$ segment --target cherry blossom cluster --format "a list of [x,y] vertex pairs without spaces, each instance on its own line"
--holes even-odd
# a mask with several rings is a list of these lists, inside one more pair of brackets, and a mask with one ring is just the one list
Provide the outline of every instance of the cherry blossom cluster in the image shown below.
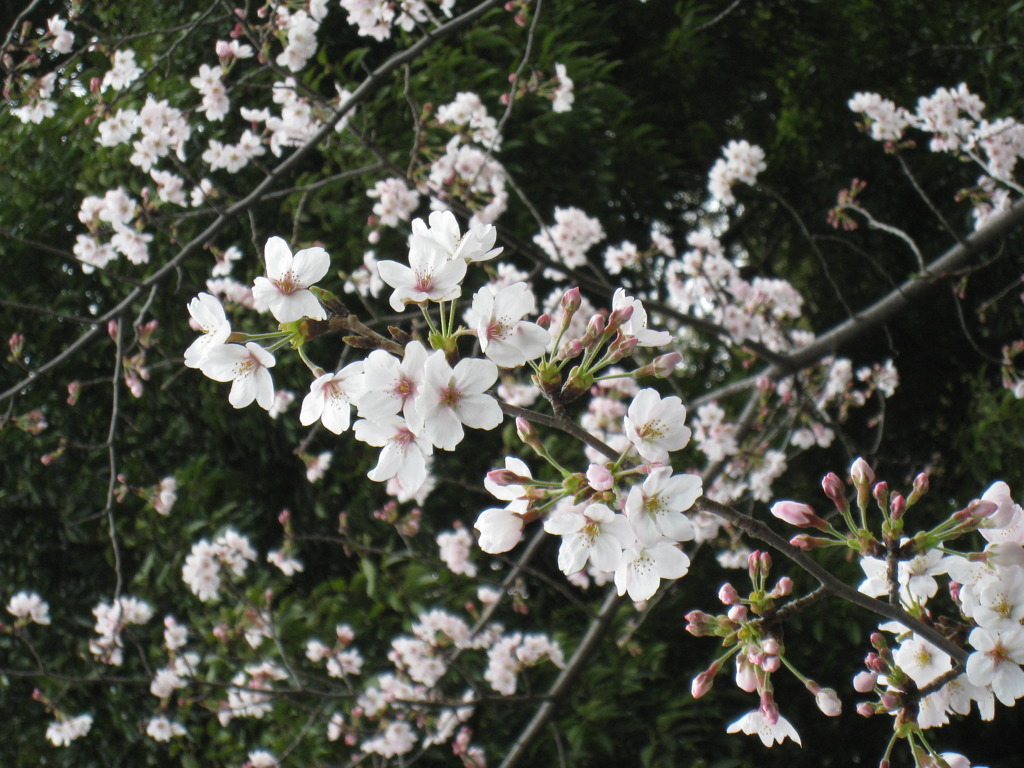
[[759,706],[726,728],[729,733],[741,732],[758,736],[767,748],[788,738],[800,743],[800,737],[790,722],[780,714],[774,695],[772,675],[784,667],[798,678],[815,698],[816,705],[826,716],[838,716],[841,712],[841,703],[835,690],[822,687],[799,672],[791,660],[787,659],[781,629],[766,619],[776,616],[778,602],[792,593],[793,581],[784,575],[769,590],[767,581],[773,561],[767,552],[751,552],[746,563],[753,588],[745,598],[730,582],[720,588],[718,598],[728,611],[723,615],[713,616],[696,610],[687,614],[687,631],[696,637],[713,636],[722,638],[722,644],[727,650],[692,681],[692,695],[698,699],[710,691],[717,676],[732,659],[735,665],[735,683],[740,689],[758,696]]
[[111,603],[101,602],[92,611],[96,619],[94,630],[99,637],[89,641],[89,650],[100,662],[114,666],[120,666],[124,661],[123,653],[124,647],[122,635],[127,625],[139,625],[148,623],[154,613],[147,602],[131,597],[120,597]]
[[1024,156],[1024,126],[1012,118],[987,119],[982,117],[986,104],[962,83],[954,89],[939,88],[931,96],[920,98],[914,111],[901,107],[875,93],[858,93],[849,102],[850,109],[862,115],[872,138],[895,145],[904,141],[908,129],[913,128],[932,135],[929,144],[931,151],[953,153],[970,159],[984,170],[976,189],[961,196],[972,201],[976,229],[981,229],[997,214],[1007,209],[1011,202],[1010,191],[1021,191],[1012,178],[1018,158]]
[[[636,469],[621,469],[621,463],[591,464],[586,473],[573,474],[563,469],[561,482],[535,481],[527,465],[518,458],[506,457],[505,468],[490,472],[484,484],[494,496],[508,505],[483,511],[476,522],[482,550],[493,553],[508,551],[519,542],[525,523],[545,513],[544,531],[561,538],[557,564],[566,576],[576,577],[589,568],[589,576],[601,581],[613,576],[620,595],[628,593],[634,602],[652,598],[663,579],[678,579],[688,571],[690,560],[677,544],[694,539],[694,527],[686,513],[701,494],[701,477],[691,474],[673,474],[668,454],[686,447],[691,431],[683,425],[686,411],[677,397],[662,398],[653,388],[639,391],[623,417],[624,431],[631,447],[622,453],[624,459],[632,449],[647,463]],[[522,419],[517,425],[523,441],[557,467],[529,425]],[[638,473],[645,477],[629,487],[629,482]]]
[[[770,509],[776,518],[812,532],[795,536],[791,543],[800,548],[844,547],[858,553],[865,578],[858,590],[871,597],[886,598],[905,609],[908,621],[885,621],[871,637],[872,650],[865,659],[865,670],[854,676],[853,687],[857,692],[877,695],[877,702],[862,702],[857,709],[864,717],[888,713],[894,717],[894,737],[884,760],[897,741],[904,740],[918,765],[969,764],[959,755],[955,764],[937,753],[925,731],[947,725],[952,715],[969,715],[974,705],[982,719],[991,720],[995,714],[995,700],[1010,707],[1024,695],[1024,636],[1019,623],[1024,610],[1024,510],[1013,499],[1006,483],[996,482],[980,497],[938,524],[910,536],[904,533],[908,512],[920,502],[930,488],[927,474],[918,474],[908,495],[891,490],[861,458],[849,470],[857,498],[852,507],[845,484],[832,472],[823,479],[822,488],[835,508],[831,515],[820,516],[806,503],[779,501]],[[944,576],[957,613],[949,617],[932,603]],[[981,551],[959,548],[951,542],[977,532],[986,543]],[[972,650],[954,658],[952,649],[959,649],[959,638],[964,638]],[[871,518],[881,519],[880,537],[872,532]],[[917,626],[909,626],[911,618],[920,620],[929,633]],[[709,626],[717,633],[721,624],[704,622]]]

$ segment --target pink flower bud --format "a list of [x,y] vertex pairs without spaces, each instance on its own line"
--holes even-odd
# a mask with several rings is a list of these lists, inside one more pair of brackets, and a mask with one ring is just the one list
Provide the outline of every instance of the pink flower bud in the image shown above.
[[729,583],[725,583],[720,588],[718,594],[719,600],[725,605],[730,606],[740,604],[740,597],[736,589]]
[[890,502],[890,513],[893,519],[901,519],[906,509],[907,503],[905,497],[898,493],[892,495]]
[[880,698],[880,702],[885,709],[887,711],[891,712],[901,708],[902,704],[902,697],[896,693],[886,692]]
[[968,504],[966,510],[974,519],[986,519],[991,517],[998,511],[999,507],[995,502],[984,500],[974,500]]
[[928,492],[930,484],[929,476],[925,473],[920,473],[915,477],[914,482],[913,494],[915,494],[918,498]]
[[107,327],[107,331],[110,338],[116,341],[117,337],[118,337],[119,321],[115,319],[111,319],[113,320],[108,321]]
[[25,339],[25,335],[18,333],[13,333],[10,337],[8,342],[12,357],[16,360],[20,358],[23,350]]
[[66,401],[68,405],[73,406],[77,403],[81,392],[81,383],[77,381],[72,381],[67,385],[68,396]]
[[778,655],[781,649],[777,639],[770,637],[761,642],[761,649],[767,654],[774,655]]
[[728,618],[734,622],[738,623],[742,623],[747,619],[748,610],[746,606],[742,605],[734,605],[729,610],[727,614]]
[[615,480],[613,475],[607,466],[598,464],[591,464],[586,472],[586,476],[589,484],[594,490],[601,491],[607,491],[614,487]]
[[853,688],[859,693],[869,693],[873,690],[877,680],[877,673],[867,671],[863,671],[854,676],[853,681]]
[[762,691],[759,709],[767,725],[774,725],[778,722],[779,716],[779,710],[771,691]]
[[616,362],[632,355],[638,345],[638,338],[631,336],[629,337],[619,338],[614,342],[609,351],[609,362]]
[[215,45],[215,50],[219,59],[223,61],[231,56],[231,45],[228,41],[218,40]]
[[594,341],[604,335],[606,327],[606,322],[603,316],[599,315],[593,315],[588,324],[585,335],[588,340]]
[[830,544],[831,540],[819,537],[813,537],[806,534],[799,534],[790,539],[789,543],[796,548],[806,551]]
[[760,665],[763,670],[768,673],[773,673],[779,670],[781,666],[781,659],[777,656],[766,656],[762,661]]
[[850,471],[852,481],[858,488],[870,486],[875,480],[875,475],[872,469],[863,458],[857,458],[851,466]]
[[562,296],[560,304],[563,311],[566,315],[570,316],[579,310],[582,304],[582,300],[580,288],[575,286],[566,291]]
[[887,503],[889,492],[888,484],[882,480],[873,487],[873,497],[880,506],[884,506]]
[[686,631],[692,635],[698,637],[714,635],[717,623],[714,617],[700,611],[695,610],[686,614],[685,618],[687,622]]
[[715,677],[720,670],[720,666],[716,661],[707,669],[694,678],[691,684],[691,695],[696,699],[701,697],[710,691],[713,685]]
[[584,349],[582,342],[578,339],[570,339],[563,344],[557,356],[559,360],[570,360],[582,354]]
[[612,311],[609,315],[607,329],[609,333],[615,331],[624,324],[630,320],[634,311],[633,305],[629,304],[618,308]]
[[536,320],[536,324],[546,330],[550,329],[551,322],[551,318],[549,314],[545,313],[539,316]]
[[829,472],[822,480],[822,488],[826,495],[836,506],[839,510],[845,510],[848,506],[846,498],[846,490],[845,486],[839,477],[834,473]]
[[681,353],[673,352],[659,356],[653,361],[654,371],[654,375],[659,378],[666,378],[673,374],[683,360]]
[[289,524],[291,516],[290,510],[286,509],[283,509],[278,516],[278,520],[279,524],[286,527]]
[[522,442],[535,449],[542,447],[537,434],[531,423],[522,417],[516,417],[516,425],[517,433]]
[[776,598],[788,596],[793,592],[794,584],[791,578],[787,576],[783,576],[779,580],[769,596]]
[[828,526],[826,522],[818,516],[809,505],[793,501],[781,501],[775,503],[770,510],[773,516],[790,524],[799,527],[812,527],[819,530],[825,530]]
[[[860,702],[856,708],[857,714],[865,718],[873,716],[875,713],[875,706],[869,702]],[[879,768],[882,768],[881,763]]]
[[512,470],[504,469],[496,469],[487,472],[486,476],[487,480],[497,486],[502,487],[519,484],[520,477]]
[[833,717],[840,715],[842,710],[842,704],[835,690],[828,688],[823,688],[816,694],[815,698],[817,706],[826,716]]

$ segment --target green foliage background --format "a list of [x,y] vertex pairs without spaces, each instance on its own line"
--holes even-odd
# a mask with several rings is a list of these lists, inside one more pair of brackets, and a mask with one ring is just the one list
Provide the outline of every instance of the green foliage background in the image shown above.
[[[914,268],[901,244],[879,233],[857,232],[854,248],[834,241],[823,217],[853,176],[868,180],[867,205],[907,232],[933,257],[952,244],[902,175],[897,160],[857,131],[845,101],[856,91],[877,91],[907,107],[937,87],[967,82],[997,116],[1022,114],[1021,4],[750,0],[717,19],[728,4],[704,0],[549,3],[541,9],[531,65],[548,74],[561,61],[577,84],[575,110],[558,116],[542,98],[525,96],[509,117],[501,160],[543,217],[568,204],[600,218],[611,242],[644,242],[656,220],[680,243],[701,217],[706,174],[728,140],[742,138],[766,148],[769,168],[761,179],[768,195],[741,190],[743,213],[727,237],[750,253],[749,273],[784,276],[805,293],[809,326],[820,332],[872,300]],[[115,507],[127,592],[151,599],[157,617],[170,613],[193,627],[241,623],[243,605],[203,606],[180,581],[181,564],[193,542],[233,527],[249,535],[262,555],[280,545],[279,511],[291,509],[307,571],[290,581],[259,568],[244,588],[252,600],[274,589],[276,614],[296,644],[350,622],[367,652],[408,629],[412,610],[474,600],[475,584],[444,570],[429,543],[435,534],[491,505],[478,480],[515,443],[514,434],[479,436],[469,450],[438,458],[439,489],[426,506],[415,548],[370,514],[385,498],[363,478],[372,460],[347,441],[314,434],[307,451],[335,450],[333,467],[322,483],[309,484],[294,449],[306,436],[293,411],[273,421],[255,409],[235,412],[222,387],[179,365],[190,338],[184,304],[202,287],[212,261],[206,254],[187,262],[154,297],[147,314],[161,321],[145,395],[137,402],[122,392],[116,435],[118,469],[132,486],[149,486],[174,473],[181,497],[168,519],[134,496]],[[555,734],[537,743],[530,759],[536,765],[740,768],[750,766],[875,764],[888,737],[889,722],[857,718],[848,684],[865,650],[870,618],[832,602],[787,627],[787,648],[817,680],[841,690],[847,713],[825,722],[797,683],[779,690],[780,703],[804,737],[803,751],[790,744],[764,751],[756,739],[724,736],[725,725],[753,706],[723,675],[714,694],[698,703],[689,696],[689,680],[713,659],[713,644],[686,636],[682,615],[695,605],[711,611],[722,580],[743,581],[703,551],[694,570],[635,631],[633,607],[624,607],[613,631],[558,711]],[[49,668],[71,677],[122,676],[140,679],[162,659],[131,655],[123,669],[97,669],[80,641],[91,633],[90,608],[114,592],[114,572],[105,514],[113,344],[105,337],[17,396],[10,414],[41,408],[50,428],[36,437],[6,426],[0,433],[0,596],[34,589],[51,603],[54,624],[29,630]],[[998,387],[998,369],[974,349],[992,354],[1021,327],[1021,304],[1011,295],[985,320],[958,316],[950,292],[937,291],[923,308],[844,350],[858,365],[894,356],[903,383],[878,426],[855,418],[833,449],[801,455],[778,487],[778,495],[820,503],[816,478],[866,454],[892,485],[905,487],[917,471],[932,469],[931,513],[937,519],[1000,477],[1019,491],[1023,481],[1021,403]],[[50,358],[123,295],[136,273],[126,267],[84,278],[70,259],[81,197],[124,183],[129,148],[100,148],[82,126],[92,109],[85,99],[37,127],[0,112],[0,268],[0,333],[25,333],[29,368]],[[224,730],[196,707],[188,739],[167,749],[141,733],[157,702],[145,686],[8,677],[0,678],[0,764],[23,766],[240,765],[239,747],[284,750],[308,710],[276,712],[271,722],[234,722]],[[400,169],[408,165],[410,112],[406,87],[418,105],[448,103],[459,91],[474,90],[495,114],[528,35],[499,11],[432,51],[362,105],[353,123]],[[317,195],[270,200],[216,238],[245,250],[241,279],[260,273],[257,245],[278,232],[325,245],[340,272],[359,265],[365,247],[368,188],[380,174],[358,178]],[[550,630],[571,650],[587,621],[575,603],[548,584],[559,579],[552,541],[521,585],[527,615],[503,615],[506,626]],[[319,36],[326,43],[306,85],[325,94],[383,61],[397,44],[366,44],[334,8]],[[86,3],[85,19],[117,34],[172,27],[195,14],[194,3]],[[975,175],[920,147],[906,157],[948,219],[968,230],[967,209],[952,198]],[[219,29],[203,28],[145,83],[171,101],[195,102],[188,79],[212,54]],[[1020,725],[1001,707],[997,726],[951,726],[938,741],[993,766],[1013,765],[1005,735]],[[52,749],[43,737],[49,718],[29,696],[36,685],[68,712],[91,711],[95,731],[68,750]],[[472,725],[495,764],[532,713],[531,706],[482,707]],[[962,285],[967,308],[995,295],[1021,272],[1019,236],[1003,245],[1005,257],[974,273]],[[366,154],[341,144],[305,163],[296,181],[305,183],[366,162]],[[202,218],[162,229],[154,242],[154,267],[205,225]],[[336,765],[335,747],[310,736],[289,757],[293,765]],[[538,229],[525,205],[513,204],[498,228],[527,240]],[[14,638],[0,635],[0,667],[31,669],[35,661]],[[133,41],[141,60],[163,51],[172,35],[158,34]],[[275,380],[303,390],[301,367],[281,363]],[[713,387],[699,369],[679,387],[690,398]],[[81,59],[81,76],[102,75],[106,58],[96,52]],[[159,620],[137,630],[143,647],[159,648]],[[543,692],[554,673],[537,668],[526,682],[531,693]],[[401,253],[404,234],[387,232],[377,254]],[[221,181],[227,195],[243,195],[254,176]],[[336,529],[344,513],[349,545],[368,549],[361,559],[343,546]],[[25,373],[7,362],[0,373],[4,390]],[[76,407],[64,403],[72,379],[86,383]],[[333,339],[317,354],[327,364],[345,353]],[[855,564],[829,563],[852,583],[860,578]],[[37,24],[63,6],[50,1],[33,12]],[[796,217],[821,239],[816,257]],[[452,765],[455,759],[441,751],[421,764]],[[49,467],[38,460],[64,444],[64,454]],[[209,674],[222,682],[231,672],[226,661]],[[576,595],[594,608],[599,589]]]

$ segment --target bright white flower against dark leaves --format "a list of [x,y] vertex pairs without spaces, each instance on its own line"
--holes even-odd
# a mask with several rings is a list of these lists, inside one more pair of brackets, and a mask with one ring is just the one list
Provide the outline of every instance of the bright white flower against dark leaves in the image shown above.
[[253,288],[253,296],[258,306],[267,307],[279,322],[290,322],[303,318],[326,319],[326,312],[308,288],[324,277],[330,267],[330,259],[324,248],[316,247],[301,250],[293,256],[290,249],[281,237],[271,237],[265,246],[266,276],[256,278]]
[[613,512],[606,504],[597,503],[582,507],[571,507],[557,511],[545,520],[544,529],[550,534],[562,536],[557,565],[568,576],[583,569],[588,561],[601,571],[610,572],[618,567],[623,549],[633,541],[634,535],[625,516]]
[[184,354],[184,364],[191,368],[199,368],[210,350],[225,343],[231,332],[230,326],[220,301],[209,293],[201,293],[190,301],[188,310],[195,324],[203,334],[192,343]]
[[358,402],[359,416],[373,420],[402,412],[406,419],[418,423],[415,414],[415,401],[421,390],[421,381],[429,353],[419,341],[413,341],[406,345],[403,360],[382,350],[374,350],[367,357],[363,366],[365,390]]
[[628,438],[643,458],[650,462],[667,463],[669,458],[669,452],[682,449],[689,441],[691,434],[690,429],[684,426],[686,411],[679,396],[662,397],[653,389],[648,388],[640,391],[634,398],[627,410],[627,414],[624,418],[625,431]]
[[1024,664],[1024,628],[1017,628],[1003,633],[979,627],[970,632],[969,643],[977,650],[968,657],[966,669],[969,682],[979,686],[990,686],[994,694],[1004,705],[1013,706],[1016,700],[1024,696],[1024,672],[1019,665]]
[[148,722],[146,730],[146,734],[155,741],[162,742],[169,742],[172,738],[186,735],[186,730],[179,723],[172,721],[161,715],[151,718]]
[[48,726],[45,737],[56,747],[69,746],[72,741],[86,735],[91,728],[93,720],[91,715],[86,714],[71,718],[60,718]]
[[6,609],[9,613],[18,618],[24,619],[42,625],[50,625],[49,606],[38,594],[22,591],[11,597]]
[[300,423],[306,427],[320,419],[325,428],[337,435],[349,428],[351,406],[363,391],[363,360],[348,365],[336,373],[326,373],[316,379],[310,386],[310,392],[304,398],[300,412]]
[[560,63],[555,64],[557,86],[553,95],[553,111],[557,113],[563,113],[571,110],[575,99],[574,92],[574,82],[568,77],[566,67]]
[[702,480],[698,475],[682,474],[673,476],[671,467],[662,467],[651,472],[641,485],[636,485],[631,488],[626,501],[625,513],[638,537],[650,540],[662,537],[676,541],[688,541],[694,538],[694,528],[684,511],[690,508],[702,492]]
[[913,635],[902,643],[893,655],[897,666],[911,678],[914,682],[923,687],[952,668],[952,663],[950,657],[935,646],[922,638]]
[[409,245],[411,250],[421,246],[437,245],[446,253],[448,259],[458,259],[471,263],[489,260],[500,254],[504,248],[494,248],[496,237],[496,229],[490,225],[481,225],[472,227],[462,236],[458,222],[453,213],[449,211],[434,211],[429,216],[429,227],[420,219],[413,220]]
[[640,300],[630,296],[621,287],[614,292],[612,306],[613,310],[631,306],[633,311],[631,317],[622,327],[622,332],[627,336],[637,338],[637,346],[644,347],[660,346],[669,343],[672,335],[667,331],[654,331],[647,328],[648,319],[647,314]]
[[797,743],[801,744],[800,738],[794,727],[786,718],[779,716],[777,721],[773,724],[769,724],[759,710],[755,710],[748,713],[738,720],[728,726],[727,733],[733,733],[742,732],[749,735],[758,735],[765,747],[771,747],[776,743],[780,743],[788,737]]
[[[971,616],[978,625],[992,630],[1003,631],[1011,630],[1021,626],[1021,621],[1024,617],[1024,568],[1015,565],[997,569],[998,577],[977,585],[972,594]],[[990,550],[994,545],[989,545]]]
[[680,578],[688,572],[690,561],[688,556],[667,539],[659,538],[642,538],[638,536],[632,545],[625,549],[615,573],[615,583],[619,596],[628,593],[631,600],[639,602],[650,599],[657,591],[662,579],[671,580]]
[[388,260],[377,262],[377,268],[382,280],[394,289],[389,301],[393,309],[401,312],[408,303],[422,304],[429,301],[441,302],[457,298],[461,295],[461,282],[466,273],[467,263],[461,259],[450,259],[444,248],[432,240],[425,238],[410,238],[409,266]]
[[372,420],[360,419],[352,427],[357,440],[382,449],[378,463],[367,475],[374,482],[384,482],[396,476],[408,493],[415,493],[427,478],[426,457],[432,454],[433,446],[425,437],[416,436],[403,417],[393,414]]
[[525,521],[514,507],[517,502],[513,502],[507,508],[492,508],[484,510],[479,516],[473,527],[479,532],[479,545],[482,550],[490,554],[497,554],[507,552],[517,545],[521,539]]
[[233,381],[228,401],[236,408],[241,408],[249,405],[255,400],[260,407],[268,411],[274,402],[274,386],[268,369],[276,364],[272,354],[252,341],[243,346],[238,344],[226,344],[211,348],[199,369],[211,379],[222,382]]
[[[933,576],[946,573],[951,561],[936,549],[898,563],[898,580],[901,598],[907,604],[915,603],[924,604],[938,592],[938,583]],[[861,560],[861,566],[868,578],[859,586],[859,591],[874,597],[881,597],[888,593],[888,567],[884,560],[865,556]]]
[[521,319],[536,310],[536,300],[527,283],[519,282],[502,288],[495,295],[488,286],[484,286],[474,295],[472,310],[478,338],[484,354],[499,366],[507,368],[520,366],[543,355],[550,340],[550,333],[536,324]]
[[497,378],[497,367],[491,361],[468,358],[459,361],[453,369],[447,362],[443,351],[437,350],[428,358],[424,373],[423,391],[417,404],[423,424],[423,432],[434,445],[444,450],[452,450],[464,437],[463,425],[473,428],[491,430],[502,422],[502,413],[496,399],[483,393],[491,387]]

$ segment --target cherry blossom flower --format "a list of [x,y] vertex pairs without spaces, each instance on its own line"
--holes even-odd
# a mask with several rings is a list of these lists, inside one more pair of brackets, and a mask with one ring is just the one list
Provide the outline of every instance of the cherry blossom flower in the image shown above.
[[640,300],[629,296],[621,287],[614,292],[612,306],[613,311],[631,306],[632,312],[631,318],[622,325],[623,334],[637,339],[637,346],[644,347],[660,346],[668,343],[671,339],[671,334],[666,331],[654,331],[647,328],[647,314]]
[[419,341],[412,341],[405,347],[403,360],[399,361],[396,357],[383,350],[373,350],[363,363],[365,391],[358,401],[358,412],[361,417],[372,420],[402,412],[406,419],[417,421],[415,407],[416,400],[421,391],[423,373],[429,353]]
[[169,742],[173,737],[183,736],[187,734],[186,730],[180,724],[161,715],[151,718],[147,724],[146,733],[149,737],[158,742]]
[[636,485],[631,488],[625,504],[625,513],[638,537],[650,540],[661,537],[677,541],[690,541],[694,535],[694,529],[684,511],[690,508],[702,492],[702,481],[698,475],[684,474],[673,476],[671,467],[662,467],[651,472],[641,485]]
[[184,364],[191,368],[199,368],[211,349],[224,344],[231,333],[231,329],[220,301],[208,293],[201,293],[190,301],[188,310],[194,322],[204,334],[191,344],[184,354]]
[[253,342],[248,342],[244,346],[237,344],[226,344],[215,347],[209,351],[200,366],[200,370],[211,379],[222,382],[233,381],[228,400],[234,408],[246,407],[254,401],[267,411],[274,404],[274,389],[272,380],[268,369],[276,364],[272,354]]
[[72,741],[84,736],[90,731],[93,720],[91,715],[85,714],[70,718],[60,717],[47,727],[46,738],[56,747],[69,746]]
[[567,575],[581,571],[589,561],[601,571],[613,571],[618,567],[623,549],[633,541],[634,535],[624,515],[614,513],[606,504],[595,503],[582,507],[561,508],[544,521],[544,529],[550,534],[562,536],[562,542],[559,550],[558,563],[560,570]]
[[901,643],[893,656],[898,667],[911,678],[914,682],[923,687],[935,679],[949,671],[953,667],[950,657],[935,646],[922,638],[913,635]]
[[668,463],[669,451],[681,450],[688,442],[691,435],[691,430],[683,425],[687,411],[678,396],[662,397],[653,389],[647,388],[637,393],[627,410],[624,422],[626,435],[642,457],[651,462]]
[[497,554],[509,551],[517,545],[522,537],[525,521],[518,510],[511,504],[504,508],[492,508],[484,510],[478,517],[473,527],[480,533],[478,544],[482,551],[492,554]]
[[487,285],[483,287],[474,295],[471,315],[482,350],[486,356],[499,366],[507,368],[517,367],[543,355],[550,340],[550,332],[534,323],[521,320],[524,316],[536,310],[536,300],[527,283],[519,282],[500,289],[495,295]]
[[657,591],[662,579],[671,580],[680,578],[688,572],[690,562],[689,557],[670,541],[660,537],[650,537],[647,533],[636,537],[633,544],[627,547],[615,572],[615,583],[619,596],[627,593],[632,601],[649,600]]
[[377,266],[381,279],[394,289],[389,301],[393,309],[401,312],[408,303],[422,304],[429,301],[441,302],[457,298],[461,295],[461,282],[466,273],[467,262],[461,259],[450,259],[442,246],[428,238],[410,238],[409,266],[388,260],[378,262]]
[[990,686],[994,694],[1004,705],[1013,706],[1016,700],[1024,695],[1024,672],[1020,665],[1024,663],[1024,628],[1019,627],[1005,632],[999,632],[981,627],[977,627],[969,634],[969,642],[977,650],[968,657],[966,668],[968,679],[972,684],[980,686]]
[[293,256],[288,246],[281,237],[271,237],[267,242],[265,249],[267,277],[257,277],[253,286],[253,296],[259,306],[267,307],[278,321],[283,323],[298,320],[302,318],[326,319],[326,312],[308,288],[326,275],[330,265],[330,259],[324,248],[316,247],[300,250]]
[[423,484],[427,477],[426,457],[432,455],[433,447],[429,440],[414,433],[405,419],[397,415],[388,415],[373,420],[361,419],[354,424],[353,429],[356,439],[382,449],[377,465],[366,475],[372,480],[380,483],[396,476],[408,492],[413,493]]
[[306,427],[320,419],[327,430],[339,435],[349,427],[351,406],[363,391],[363,361],[357,361],[346,366],[336,373],[325,373],[310,384],[310,393],[304,398],[300,412],[300,423]]
[[497,368],[492,361],[469,358],[460,360],[453,369],[447,362],[443,351],[437,350],[428,359],[425,367],[423,391],[418,402],[424,433],[434,445],[444,450],[452,450],[464,437],[463,424],[472,428],[490,430],[499,425],[503,419],[500,407],[494,398],[483,393],[497,380]]
[[49,606],[38,594],[22,591],[13,596],[8,603],[6,610],[15,617],[33,622],[42,625],[50,625]]
[[566,67],[560,63],[556,63],[555,68],[556,74],[555,79],[557,84],[553,96],[553,103],[552,108],[555,113],[562,113],[571,111],[574,101],[574,84],[567,74]]
[[748,713],[738,720],[728,726],[727,733],[736,733],[741,731],[749,735],[758,735],[765,747],[770,747],[777,743],[782,743],[787,737],[801,745],[800,738],[794,727],[786,718],[779,716],[775,724],[770,724],[759,709]]
[[412,234],[409,239],[410,250],[420,247],[439,246],[446,254],[449,260],[460,259],[468,263],[490,260],[502,252],[502,248],[494,248],[497,232],[492,225],[481,225],[469,228],[465,235],[461,234],[459,223],[451,211],[434,211],[428,217],[429,227],[420,219],[414,219],[412,223]]

